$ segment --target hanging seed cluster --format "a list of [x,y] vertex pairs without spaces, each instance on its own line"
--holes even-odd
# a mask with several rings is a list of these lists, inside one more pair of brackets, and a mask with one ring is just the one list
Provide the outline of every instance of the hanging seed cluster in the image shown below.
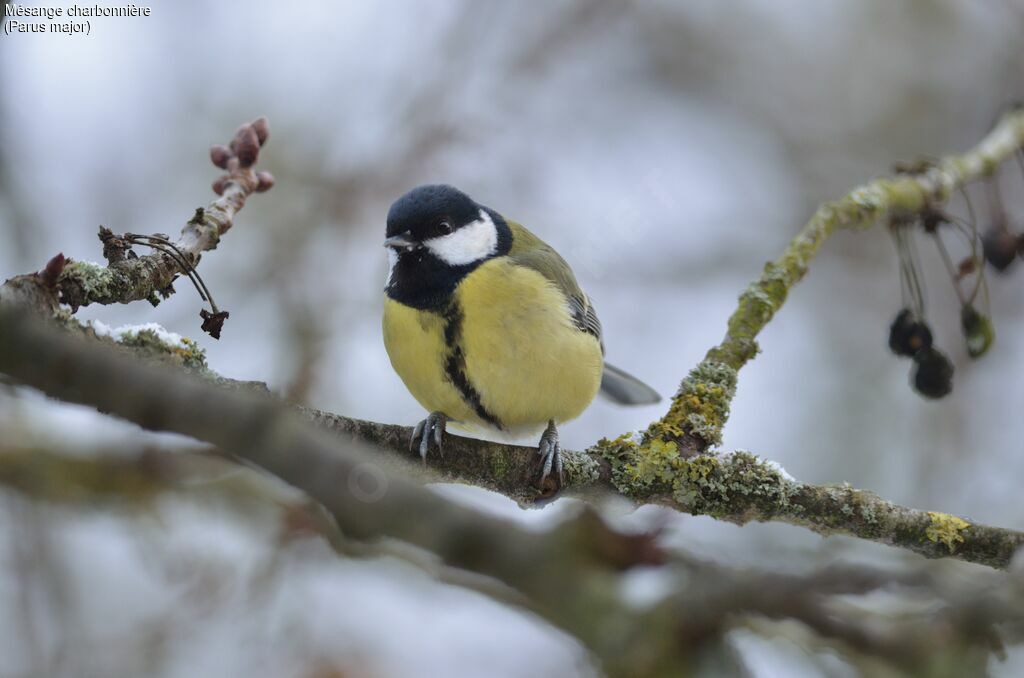
[[[968,191],[961,189],[967,212],[967,218],[959,217],[936,205],[930,205],[912,218],[894,218],[889,224],[899,259],[900,281],[903,304],[890,326],[888,343],[891,351],[898,356],[911,358],[913,364],[910,375],[911,386],[921,395],[933,399],[944,397],[952,391],[954,368],[948,356],[935,345],[932,331],[926,316],[926,300],[917,250],[917,239],[923,236],[933,242],[945,265],[961,308],[960,325],[966,351],[971,358],[980,358],[988,351],[995,339],[994,327],[990,318],[986,268],[990,267],[1001,273],[1007,272],[1017,259],[1024,258],[1024,233],[1013,229],[1004,205],[997,172],[986,182],[988,197],[987,227],[979,234],[978,222]],[[955,264],[948,243],[950,239],[967,248],[967,255]],[[1024,151],[1018,151],[1017,158],[1024,176]]]
[[[1015,229],[1011,224],[1004,205],[998,175],[988,182],[989,222],[981,237],[984,259],[992,268],[1001,273],[1006,272],[1020,258],[1024,258],[1024,234],[1019,227]],[[1019,151],[1016,155],[1022,174],[1024,174],[1024,151]]]

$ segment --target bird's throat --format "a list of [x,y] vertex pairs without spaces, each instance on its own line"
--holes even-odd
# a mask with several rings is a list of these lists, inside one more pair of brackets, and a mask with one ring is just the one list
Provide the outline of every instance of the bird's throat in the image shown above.
[[424,248],[401,252],[394,265],[385,292],[388,297],[402,304],[421,310],[442,311],[448,304],[459,283],[482,262],[476,262],[459,266],[453,266],[442,261]]

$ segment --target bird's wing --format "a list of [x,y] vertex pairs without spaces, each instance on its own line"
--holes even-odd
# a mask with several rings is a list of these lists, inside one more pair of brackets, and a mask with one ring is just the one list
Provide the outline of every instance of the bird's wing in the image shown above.
[[[559,288],[567,299],[573,321],[579,330],[592,334],[601,343],[602,355],[604,351],[601,325],[593,305],[590,300],[580,287],[568,263],[552,248],[520,224],[508,220],[509,227],[513,232],[513,243],[509,255],[517,264],[537,271]],[[605,363],[602,376],[601,387],[602,393],[617,403],[625,405],[644,405],[660,402],[660,396],[654,389],[620,369]]]
[[552,248],[520,224],[508,220],[509,227],[513,232],[513,242],[509,256],[516,264],[537,271],[555,285],[567,299],[571,316],[576,327],[582,331],[593,335],[601,344],[603,354],[604,350],[601,325],[592,303],[580,287],[568,263]]

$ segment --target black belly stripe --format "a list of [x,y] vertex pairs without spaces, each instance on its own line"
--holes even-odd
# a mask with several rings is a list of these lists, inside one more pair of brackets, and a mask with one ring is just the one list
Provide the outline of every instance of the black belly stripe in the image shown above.
[[443,313],[446,321],[444,333],[448,352],[445,361],[445,374],[459,392],[462,397],[473,409],[479,418],[500,430],[504,428],[500,420],[483,406],[480,395],[470,382],[466,374],[465,357],[461,347],[461,328],[463,317],[457,303],[453,301],[447,307]]

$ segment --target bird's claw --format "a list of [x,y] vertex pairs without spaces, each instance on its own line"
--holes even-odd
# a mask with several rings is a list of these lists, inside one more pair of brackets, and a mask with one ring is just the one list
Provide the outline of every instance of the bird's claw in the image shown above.
[[426,418],[418,423],[414,429],[410,442],[410,451],[417,451],[425,462],[432,443],[441,453],[447,419],[446,415],[440,412],[433,412]]
[[564,473],[558,432],[553,420],[551,420],[542,435],[538,447],[538,455],[540,456],[541,470],[540,483],[542,487],[549,476],[553,478],[556,490],[562,487],[564,480]]

